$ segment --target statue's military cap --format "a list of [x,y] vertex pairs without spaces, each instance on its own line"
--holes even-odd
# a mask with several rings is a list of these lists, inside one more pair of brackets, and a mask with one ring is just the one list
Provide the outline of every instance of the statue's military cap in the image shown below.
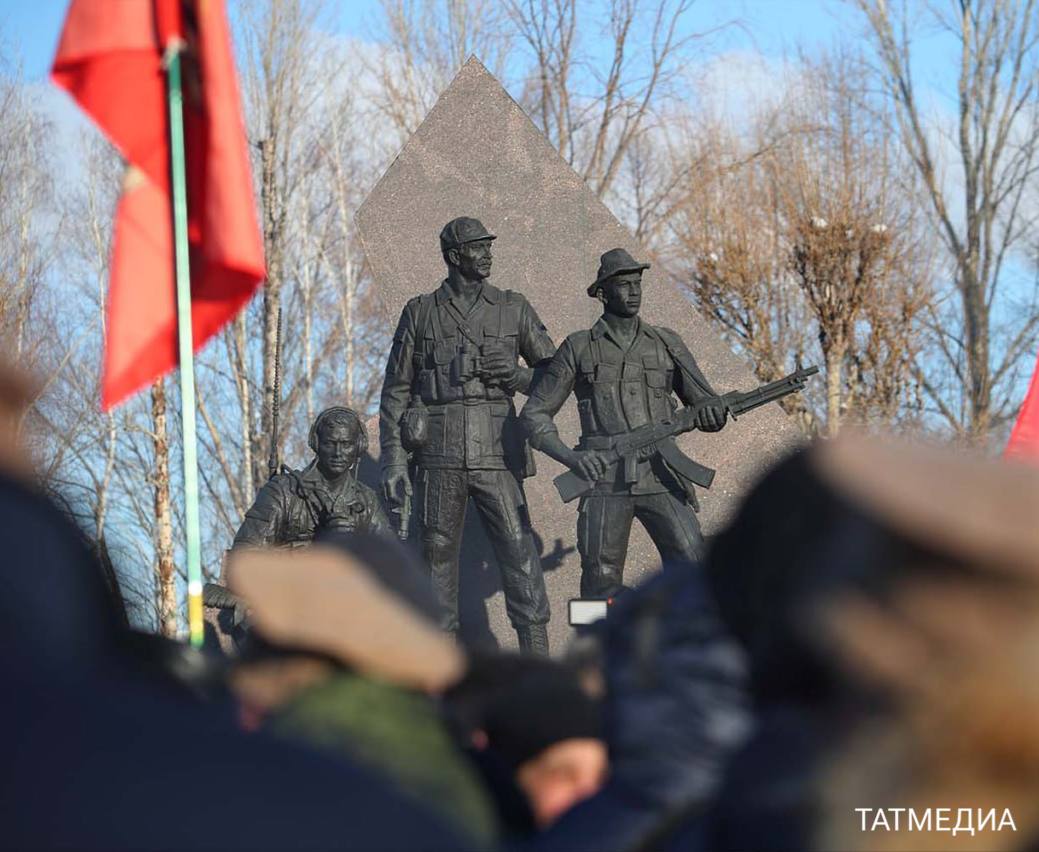
[[444,226],[439,236],[442,252],[452,248],[457,248],[466,243],[484,239],[495,240],[496,236],[488,231],[479,220],[469,217],[459,217],[452,220]]

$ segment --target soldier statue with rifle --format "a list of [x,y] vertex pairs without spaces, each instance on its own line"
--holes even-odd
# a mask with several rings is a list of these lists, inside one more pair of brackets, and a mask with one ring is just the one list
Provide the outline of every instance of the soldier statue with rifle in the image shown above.
[[[635,261],[627,251],[618,247],[603,254],[597,277],[586,292],[603,303],[603,316],[589,329],[567,336],[522,410],[521,419],[531,444],[571,469],[555,480],[564,501],[579,497],[578,548],[581,558],[581,598],[608,598],[620,591],[632,519],[639,518],[664,560],[696,561],[702,554],[703,539],[695,511],[697,504],[694,486],[710,487],[714,472],[686,457],[673,441],[675,435],[694,429],[709,432],[721,430],[729,417],[801,389],[815,369],[803,370],[748,394],[733,393],[720,396],[712,388],[677,333],[639,320],[643,272],[650,265]],[[562,443],[552,419],[572,392],[576,395],[581,428],[579,447],[572,449]],[[679,410],[672,392],[687,406]]]

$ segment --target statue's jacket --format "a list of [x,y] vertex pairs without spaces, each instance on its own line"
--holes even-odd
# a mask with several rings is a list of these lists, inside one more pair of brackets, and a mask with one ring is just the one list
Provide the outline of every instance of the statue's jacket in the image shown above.
[[[522,421],[533,446],[539,447],[541,435],[558,432],[552,420],[572,392],[576,396],[581,428],[580,449],[607,449],[612,439],[644,425],[669,421],[677,409],[674,393],[686,406],[716,395],[684,343],[674,331],[639,320],[635,336],[629,347],[614,338],[607,323],[601,317],[590,329],[574,332],[564,340],[523,408]],[[620,481],[600,483],[600,490],[623,491],[633,494],[652,494],[680,488],[673,474],[656,454],[639,462],[638,481],[630,485]]]
[[[407,453],[401,442],[401,418],[413,398],[421,401],[428,411],[428,441],[415,452],[414,462],[425,469],[510,470],[524,476],[533,474],[533,461],[520,427],[512,399],[516,392],[527,393],[533,381],[535,367],[546,364],[556,349],[539,317],[522,294],[497,288],[486,282],[468,313],[452,298],[445,281],[436,291],[411,299],[404,308],[395,334],[383,386],[380,411],[380,440],[383,466],[407,463]],[[463,352],[474,356],[488,343],[503,347],[508,357],[524,360],[528,366],[519,370],[512,384],[487,383],[478,376],[468,376],[459,370]]]
[[391,536],[391,526],[375,492],[348,474],[337,485],[330,485],[318,469],[316,459],[302,470],[285,471],[272,477],[260,490],[235,537],[233,546],[298,546],[311,542],[319,528],[329,528],[351,532]]

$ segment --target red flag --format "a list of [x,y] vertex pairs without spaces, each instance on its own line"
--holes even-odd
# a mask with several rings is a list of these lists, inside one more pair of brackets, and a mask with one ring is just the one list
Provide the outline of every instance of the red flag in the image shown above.
[[265,274],[262,241],[257,223],[249,162],[224,0],[72,0],[53,66],[52,79],[72,95],[131,164],[117,212],[110,278],[101,404],[106,410],[178,364],[172,221],[169,187],[169,133],[163,55],[169,39],[180,37],[187,45],[183,60],[185,141],[187,169],[193,340],[196,351],[246,303]]
[[1027,458],[1039,462],[1039,360],[1032,377],[1029,389],[1021,408],[1016,422],[1012,430],[1005,452],[1005,456]]

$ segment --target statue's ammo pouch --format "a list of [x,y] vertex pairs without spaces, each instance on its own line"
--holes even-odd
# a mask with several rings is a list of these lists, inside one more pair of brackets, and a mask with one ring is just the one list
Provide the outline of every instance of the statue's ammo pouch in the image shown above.
[[400,425],[401,445],[408,453],[418,451],[427,444],[429,437],[429,412],[419,395],[412,395],[407,408],[401,418]]

